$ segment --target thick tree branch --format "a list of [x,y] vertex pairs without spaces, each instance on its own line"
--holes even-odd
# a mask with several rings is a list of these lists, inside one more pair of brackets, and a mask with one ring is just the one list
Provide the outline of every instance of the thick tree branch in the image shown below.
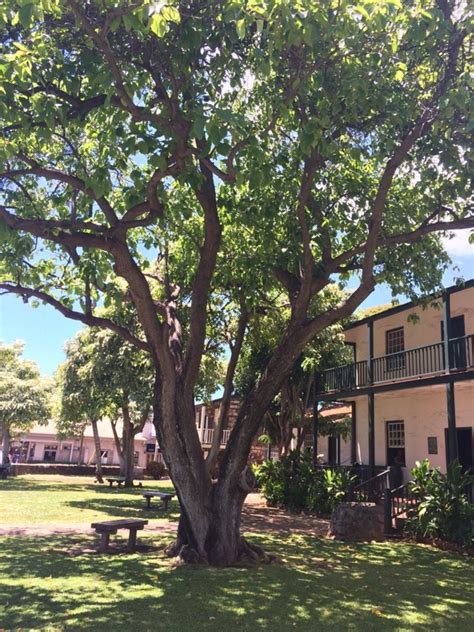
[[[440,221],[429,223],[424,222],[416,229],[410,232],[401,233],[385,237],[379,237],[377,244],[377,249],[382,247],[399,245],[405,243],[413,243],[428,234],[464,229],[474,228],[474,216],[469,217],[452,221]],[[351,261],[356,257],[364,253],[366,249],[366,243],[364,243],[334,258],[328,266],[329,273],[340,272],[347,270],[345,263]],[[362,264],[352,269],[361,269]]]
[[456,64],[460,48],[464,38],[465,34],[452,28],[449,44],[445,71],[434,90],[432,95],[418,119],[413,125],[387,163],[380,180],[377,192],[372,207],[372,214],[369,224],[369,233],[366,243],[362,273],[362,281],[369,280],[373,273],[374,260],[381,228],[385,203],[394,177],[397,170],[407,157],[409,152],[418,140],[427,131],[438,115],[439,111],[439,102],[456,72]]
[[46,220],[35,218],[22,218],[12,213],[4,206],[0,205],[0,217],[10,229],[15,230],[23,231],[40,238],[54,242],[70,248],[82,247],[87,248],[94,248],[106,251],[111,252],[113,245],[113,239],[108,237],[75,230],[73,221],[68,225],[66,221]]
[[23,155],[17,157],[31,167],[27,169],[17,169],[0,172],[0,179],[9,179],[13,181],[17,177],[32,175],[42,177],[46,179],[64,183],[76,190],[82,192],[98,204],[99,207],[103,212],[111,226],[116,226],[118,222],[117,217],[112,207],[108,201],[104,196],[96,196],[93,190],[85,184],[84,180],[57,169],[41,167],[35,160]]
[[243,345],[246,330],[249,319],[249,315],[244,305],[242,303],[235,337],[235,341],[231,348],[231,353],[226,373],[224,385],[224,390],[220,404],[217,422],[213,437],[212,444],[206,462],[206,468],[209,473],[217,458],[219,451],[222,437],[230,407],[231,399],[234,388],[233,382],[237,365]]
[[161,116],[151,113],[145,108],[135,104],[126,87],[123,75],[107,38],[106,33],[99,32],[89,21],[82,9],[79,3],[74,0],[67,0],[67,2],[84,33],[93,41],[97,48],[104,56],[110,69],[118,95],[121,101],[134,120],[148,121],[161,124],[165,122]]
[[144,341],[136,337],[128,330],[109,319],[79,312],[67,307],[55,298],[43,291],[26,287],[9,281],[0,283],[0,289],[4,290],[9,293],[17,294],[26,300],[30,298],[36,298],[53,307],[67,318],[81,322],[89,326],[109,329],[120,336],[126,341],[143,350],[150,351],[149,345]]
[[207,303],[218,252],[221,240],[221,227],[217,210],[216,193],[212,173],[205,164],[201,162],[201,170],[204,177],[204,182],[199,188],[195,189],[196,196],[204,212],[204,241],[200,251],[199,262],[193,284],[192,293],[192,301],[190,313],[190,326],[188,347],[184,363],[184,375],[187,393],[192,393],[198,375],[201,358],[205,342],[207,311]]

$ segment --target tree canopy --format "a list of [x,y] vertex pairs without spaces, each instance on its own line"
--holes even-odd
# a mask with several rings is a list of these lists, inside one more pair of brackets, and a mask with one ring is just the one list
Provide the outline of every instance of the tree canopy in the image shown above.
[[34,362],[22,359],[23,343],[19,342],[9,345],[0,343],[0,432],[3,442],[3,458],[8,454],[10,438],[16,433],[29,430],[34,423],[47,424],[50,414],[50,403],[51,390],[49,382],[41,377],[38,367]]
[[[212,3],[202,0],[89,0],[0,0],[0,115],[3,121],[0,139],[1,290],[50,304],[67,316],[93,326],[108,328],[131,344],[150,353],[154,369],[154,416],[160,443],[184,510],[176,549],[189,557],[225,564],[250,551],[239,535],[239,512],[246,493],[245,469],[251,443],[265,412],[307,343],[318,333],[353,312],[381,280],[410,295],[438,289],[448,260],[438,235],[453,228],[473,228],[468,172],[468,13],[466,3],[449,0],[361,0],[358,4],[341,0],[228,0]],[[222,460],[218,485],[210,484],[194,422],[193,397],[204,353],[223,340],[211,340],[226,301],[250,324],[280,295],[289,303],[288,316],[265,367],[245,399]],[[329,308],[314,308],[318,295],[334,282],[344,285],[353,274],[357,289]],[[115,316],[125,302],[134,307],[138,325],[131,327]],[[112,308],[111,317],[100,313],[102,306]]]

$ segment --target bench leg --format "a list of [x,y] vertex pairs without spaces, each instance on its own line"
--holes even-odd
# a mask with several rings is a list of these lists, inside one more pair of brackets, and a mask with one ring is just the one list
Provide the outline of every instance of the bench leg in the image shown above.
[[151,509],[151,497],[147,496],[146,498],[145,496],[146,502],[146,509],[149,510]]
[[137,530],[138,529],[130,529],[129,534],[127,549],[130,553],[131,552],[135,551],[136,546]]
[[166,512],[168,511],[168,507],[169,499],[163,499],[164,511]]
[[111,488],[113,484],[113,481],[109,481],[109,487]]
[[110,533],[106,532],[102,532],[99,546],[99,550],[102,554],[103,553],[107,552],[108,548]]

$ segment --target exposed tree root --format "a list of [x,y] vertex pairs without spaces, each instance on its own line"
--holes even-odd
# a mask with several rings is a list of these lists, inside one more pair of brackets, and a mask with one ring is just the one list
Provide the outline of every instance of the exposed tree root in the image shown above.
[[[272,554],[268,554],[264,549],[254,543],[250,542],[241,536],[239,543],[235,559],[231,560],[222,560],[222,564],[218,561],[214,562],[214,566],[231,566],[252,563],[252,564],[261,563],[282,563],[281,559],[277,556]],[[190,545],[182,542],[177,538],[165,551],[167,556],[176,558],[176,565],[182,565],[209,564],[209,560]]]
[[281,562],[277,555],[269,554],[261,547],[250,542],[241,536],[239,546],[239,552],[238,561],[242,562],[247,561],[258,562],[262,563]]

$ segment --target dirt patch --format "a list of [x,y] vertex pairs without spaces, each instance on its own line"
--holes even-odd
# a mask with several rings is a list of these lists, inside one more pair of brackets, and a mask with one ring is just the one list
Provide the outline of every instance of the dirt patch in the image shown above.
[[[242,513],[242,525],[244,531],[261,532],[273,532],[279,534],[301,534],[323,536],[327,535],[329,526],[329,519],[301,514],[290,514],[281,509],[266,506],[265,502],[259,494],[249,494],[244,505]],[[32,536],[92,534],[90,524],[76,523],[77,524],[53,525],[38,525],[0,526],[0,536]],[[146,526],[145,533],[156,533],[172,535],[177,531],[177,521],[161,520]]]
[[250,494],[247,499],[242,512],[242,523],[244,531],[267,532],[272,532],[285,535],[296,534],[323,536],[328,535],[329,525],[329,519],[312,515],[298,514],[291,514],[282,509],[271,507],[267,507],[262,497],[258,494]]

